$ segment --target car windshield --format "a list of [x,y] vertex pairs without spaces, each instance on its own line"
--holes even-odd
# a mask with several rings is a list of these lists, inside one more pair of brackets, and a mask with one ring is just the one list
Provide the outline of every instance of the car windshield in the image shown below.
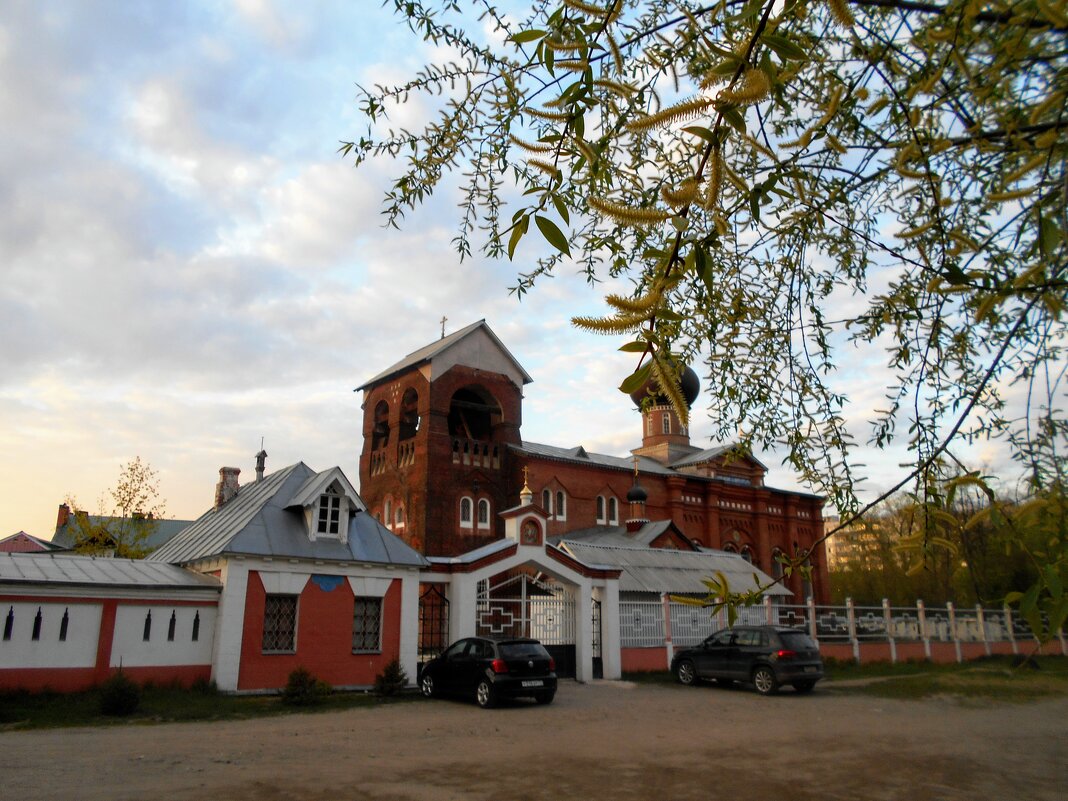
[[544,648],[538,643],[504,643],[500,645],[501,657],[505,659],[542,658],[546,658],[548,655]]
[[796,650],[815,650],[816,646],[812,639],[804,633],[799,631],[794,631],[790,632],[780,632],[779,635],[784,647]]

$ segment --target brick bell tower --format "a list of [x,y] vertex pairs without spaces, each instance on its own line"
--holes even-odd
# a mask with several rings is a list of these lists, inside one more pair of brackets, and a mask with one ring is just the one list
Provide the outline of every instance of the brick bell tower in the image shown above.
[[532,380],[482,319],[412,353],[356,389],[363,392],[363,449],[359,460],[360,493],[372,514],[408,543],[429,556],[455,556],[504,536],[504,524],[497,514],[510,506],[508,480],[508,444],[520,444],[522,388]]
[[[691,445],[688,431],[667,399],[651,378],[643,387],[631,394],[631,399],[642,412],[643,438],[641,447],[631,450],[634,455],[655,459],[663,464],[669,464],[701,450]],[[680,382],[684,398],[689,409],[700,392],[700,380],[692,368],[686,367],[681,375]]]

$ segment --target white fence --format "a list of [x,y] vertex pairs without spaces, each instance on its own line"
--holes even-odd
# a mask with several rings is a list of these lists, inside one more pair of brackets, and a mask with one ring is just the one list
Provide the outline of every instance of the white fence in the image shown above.
[[[953,643],[958,646],[962,643],[1011,643],[1014,654],[1018,643],[1034,643],[1034,635],[1026,621],[1007,607],[988,609],[978,607],[959,609],[951,605],[926,607],[922,601],[911,607],[893,607],[886,601],[880,606],[856,606],[849,598],[844,606],[817,605],[810,599],[806,605],[778,604],[767,598],[763,605],[739,608],[736,624],[762,625],[766,624],[785,625],[803,629],[819,642],[853,644],[855,653],[861,643],[889,643],[892,654],[896,643],[919,642],[928,647],[931,642]],[[725,610],[718,612],[674,602],[664,596],[658,601],[621,601],[620,606],[621,645],[625,648],[689,647],[728,625]],[[1062,652],[1068,654],[1062,630],[1058,634]]]

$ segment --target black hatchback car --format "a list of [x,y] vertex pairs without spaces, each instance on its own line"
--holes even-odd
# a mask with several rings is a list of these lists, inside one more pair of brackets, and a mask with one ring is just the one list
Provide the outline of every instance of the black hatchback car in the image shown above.
[[498,639],[472,636],[455,642],[440,655],[425,664],[420,675],[420,688],[424,696],[450,695],[473,698],[483,708],[490,708],[503,698],[532,697],[539,705],[552,703],[557,687],[554,660],[538,640],[526,638]]
[[739,626],[732,629],[722,630],[710,636],[698,646],[681,651],[673,659],[671,669],[681,684],[691,685],[702,679],[713,679],[727,683],[735,681],[751,682],[759,694],[772,695],[784,684],[791,684],[797,692],[808,693],[824,675],[823,665],[817,644],[803,631],[793,628],[774,626]]

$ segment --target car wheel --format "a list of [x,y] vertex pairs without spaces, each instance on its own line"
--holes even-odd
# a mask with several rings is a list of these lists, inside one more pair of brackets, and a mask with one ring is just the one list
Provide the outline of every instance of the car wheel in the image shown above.
[[536,693],[534,697],[537,704],[542,705],[547,705],[552,703],[555,693],[550,691]]
[[495,702],[495,694],[491,683],[487,680],[483,679],[479,683],[476,689],[476,701],[481,708],[488,708],[494,706]]
[[421,679],[420,684],[420,688],[423,695],[427,698],[431,698],[435,696],[436,690],[432,676],[428,674],[424,674]]
[[695,684],[697,680],[697,676],[694,664],[688,660],[682,660],[677,664],[675,672],[678,681],[682,684],[688,686]]
[[815,681],[798,681],[800,682],[795,682],[793,686],[797,693],[805,694],[812,691],[816,683]]
[[752,675],[752,681],[756,691],[762,695],[771,695],[777,692],[778,688],[778,683],[773,671],[769,668],[765,666],[760,666],[755,669]]

